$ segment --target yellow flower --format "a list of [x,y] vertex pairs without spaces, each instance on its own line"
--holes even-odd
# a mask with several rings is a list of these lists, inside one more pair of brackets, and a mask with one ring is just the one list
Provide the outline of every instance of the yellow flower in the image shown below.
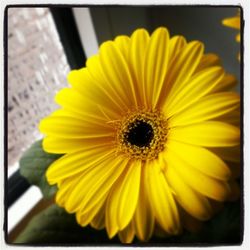
[[53,163],[48,169],[46,174],[49,184],[57,184],[59,190],[56,195],[56,203],[64,208],[70,213],[76,213],[77,222],[82,226],[90,225],[98,229],[106,228],[109,238],[118,235],[122,242],[130,243],[136,235],[141,241],[147,241],[153,234],[162,235],[176,235],[181,233],[184,227],[194,231],[201,221],[208,220],[215,212],[217,203],[238,198],[239,190],[235,180],[239,173],[239,95],[229,91],[237,82],[233,76],[225,73],[219,62],[219,58],[213,54],[204,54],[203,44],[198,41],[187,42],[181,35],[170,38],[167,28],[157,28],[150,37],[146,30],[138,29],[130,36],[119,36],[113,41],[108,41],[102,44],[98,54],[87,60],[86,67],[79,70],[73,70],[67,78],[72,87],[61,90],[56,97],[56,102],[62,107],[41,122],[40,129],[46,136],[43,141],[43,146],[46,151],[65,155]]
[[[239,30],[240,30],[241,26],[240,28],[240,12],[238,12],[238,14],[236,16],[224,19],[223,19],[222,23],[224,23],[222,24],[229,27],[232,28]],[[241,38],[240,34],[239,32],[236,36],[236,41],[239,42],[240,42]],[[240,61],[240,54],[238,54],[238,58]]]

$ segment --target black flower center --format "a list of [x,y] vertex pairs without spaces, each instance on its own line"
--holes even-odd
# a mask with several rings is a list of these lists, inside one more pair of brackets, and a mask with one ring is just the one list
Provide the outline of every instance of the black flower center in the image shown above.
[[149,146],[151,141],[152,141],[154,134],[153,129],[151,125],[144,121],[139,120],[136,120],[129,126],[129,130],[130,131],[126,132],[125,137],[128,143],[140,147],[145,147]]

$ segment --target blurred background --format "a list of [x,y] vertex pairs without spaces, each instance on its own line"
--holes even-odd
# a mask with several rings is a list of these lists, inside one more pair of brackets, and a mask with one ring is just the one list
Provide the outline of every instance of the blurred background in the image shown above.
[[43,137],[38,130],[39,121],[58,107],[54,102],[54,96],[57,91],[67,85],[66,76],[71,69],[83,67],[87,58],[97,53],[99,44],[122,34],[130,35],[137,28],[145,28],[150,32],[161,25],[168,28],[171,36],[176,35],[184,35],[188,41],[199,40],[205,44],[206,53],[215,53],[219,55],[226,71],[234,74],[240,81],[240,62],[236,59],[241,46],[234,40],[238,31],[221,25],[222,19],[234,16],[238,13],[238,7],[215,7],[189,6],[119,7],[110,7],[106,6],[85,8],[80,7],[72,8],[60,8],[51,6],[51,8],[20,8],[10,7],[6,10],[7,28],[5,32],[7,43],[5,48],[7,57],[7,82],[6,86],[8,93],[6,98],[7,112],[7,157],[6,166],[8,190],[7,200],[8,220],[8,231],[13,239],[17,233],[21,224],[27,223],[27,215],[39,202],[41,198],[40,191],[34,187],[30,187],[26,180],[20,176],[18,161],[23,153],[33,142]]

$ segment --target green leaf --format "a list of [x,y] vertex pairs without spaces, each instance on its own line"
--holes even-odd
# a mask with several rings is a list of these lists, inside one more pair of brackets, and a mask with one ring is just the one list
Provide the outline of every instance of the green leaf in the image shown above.
[[63,155],[54,154],[50,154],[44,151],[42,147],[42,140],[40,140],[31,145],[31,146],[24,154],[20,160],[20,174],[26,178],[30,184],[32,184],[38,186],[41,190],[45,198],[49,198],[54,195],[57,189],[56,185],[50,186],[47,181],[45,175],[45,173],[50,164]]
[[16,244],[33,244],[39,245],[52,244],[50,243],[57,244],[92,244],[96,245],[102,243],[120,243],[117,237],[111,240],[108,239],[107,235],[105,230],[96,230],[90,227],[82,227],[77,224],[76,220],[74,215],[66,213],[64,209],[57,206],[57,205],[53,205],[33,217],[33,218],[26,227],[16,239],[14,242]]

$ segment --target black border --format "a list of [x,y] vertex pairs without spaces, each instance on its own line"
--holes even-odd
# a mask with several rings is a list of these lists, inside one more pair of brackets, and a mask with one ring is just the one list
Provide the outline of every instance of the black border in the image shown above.
[[[236,5],[222,5],[196,4],[192,5],[188,4],[183,4],[179,5],[173,4],[159,5],[155,4],[149,5],[111,4],[100,5],[98,4],[85,5],[79,4],[11,4],[5,6],[4,13],[4,39],[3,37],[4,43],[4,186],[5,190],[4,195],[4,224],[3,226],[6,244],[13,246],[59,246],[63,247],[72,246],[124,246],[133,247],[137,246],[144,247],[142,246],[151,247],[164,247],[168,246],[173,247],[199,247],[222,246],[239,246],[243,243],[244,227],[244,163],[244,118],[244,68],[244,17],[243,8],[240,4]],[[102,244],[98,245],[86,244],[30,244],[29,245],[23,244],[8,243],[7,221],[7,214],[8,210],[7,205],[8,198],[6,193],[8,178],[7,174],[8,168],[8,137],[7,139],[8,131],[8,113],[7,109],[8,103],[8,92],[7,88],[8,82],[8,64],[7,60],[8,48],[8,39],[7,35],[8,27],[8,8],[19,8],[23,7],[28,8],[42,7],[47,8],[58,8],[99,7],[133,7],[137,8],[144,7],[157,7],[161,8],[162,6],[183,7],[207,7],[220,8],[224,7],[231,8],[239,8],[241,15],[241,27],[240,56],[241,60],[240,75],[240,112],[241,120],[240,125],[241,135],[240,139],[241,145],[241,174],[240,179],[241,195],[240,199],[241,207],[241,227],[240,234],[241,238],[239,244],[232,244],[220,243],[216,244],[210,243],[159,243],[125,244]],[[73,67],[75,62],[72,62]]]

